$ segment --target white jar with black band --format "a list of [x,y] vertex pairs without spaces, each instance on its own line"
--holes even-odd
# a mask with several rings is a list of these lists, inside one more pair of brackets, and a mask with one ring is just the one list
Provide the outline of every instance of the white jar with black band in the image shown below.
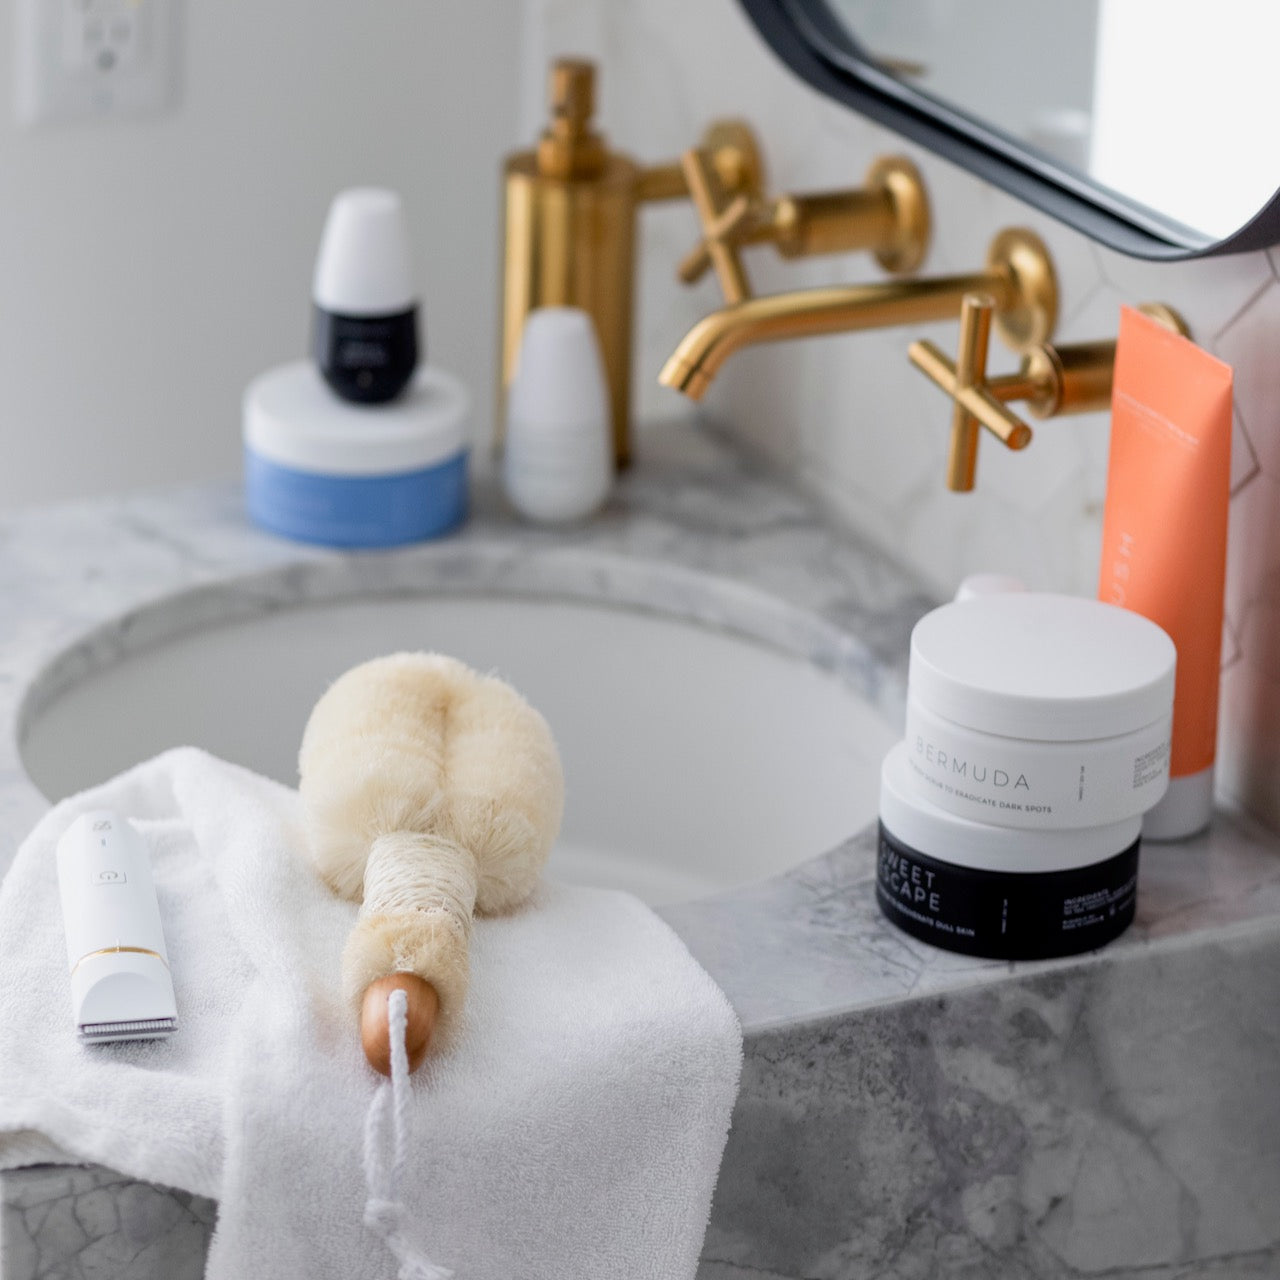
[[1095,827],[1136,819],[1159,800],[1167,787],[1175,662],[1174,644],[1160,627],[1139,615],[1092,599],[1043,593],[994,594],[942,606],[924,617],[912,632],[904,761],[915,794],[941,810],[980,823],[1045,832]]

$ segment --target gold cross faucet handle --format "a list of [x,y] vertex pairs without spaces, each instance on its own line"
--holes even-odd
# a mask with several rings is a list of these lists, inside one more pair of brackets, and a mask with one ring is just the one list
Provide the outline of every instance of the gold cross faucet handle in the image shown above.
[[734,195],[725,184],[712,151],[705,147],[686,152],[681,161],[686,184],[699,215],[703,238],[679,265],[678,276],[686,285],[696,282],[710,267],[715,269],[727,302],[736,303],[753,296],[738,251],[747,245],[770,243],[784,258],[871,250],[884,270],[894,274],[909,274],[921,265],[930,243],[931,221],[927,191],[916,167],[902,156],[879,157],[869,168],[860,187],[844,190],[786,194],[766,200],[758,189]]
[[933,344],[925,340],[914,341],[907,352],[912,363],[941,388],[954,402],[947,470],[947,487],[955,492],[971,491],[974,485],[980,428],[988,429],[1009,448],[1019,451],[1032,441],[1032,429],[997,398],[986,379],[986,366],[994,299],[984,294],[967,294],[963,300],[960,318],[960,335],[956,362],[952,362]]
[[[989,296],[975,292],[964,296],[960,317],[960,335],[956,362],[952,363],[933,344],[922,340],[910,344],[908,358],[951,397],[954,403],[947,471],[947,488],[963,493],[974,488],[978,443],[981,427],[989,430],[1010,449],[1020,450],[1032,441],[1031,427],[1005,407],[1008,401],[1023,401],[1036,418],[1102,411],[1110,407],[1116,345],[1114,339],[1057,346],[1042,341],[1024,350],[1018,372],[989,379],[986,374],[987,353],[994,302]],[[1171,331],[1186,336],[1188,331],[1180,315],[1164,303],[1145,303],[1138,308]]]
[[757,204],[747,193],[731,194],[720,179],[712,152],[706,148],[695,148],[683,153],[681,167],[703,231],[703,240],[681,264],[679,270],[680,278],[689,284],[697,281],[709,266],[714,268],[727,303],[737,303],[752,297],[752,291],[738,249],[747,238],[748,226],[753,220]]

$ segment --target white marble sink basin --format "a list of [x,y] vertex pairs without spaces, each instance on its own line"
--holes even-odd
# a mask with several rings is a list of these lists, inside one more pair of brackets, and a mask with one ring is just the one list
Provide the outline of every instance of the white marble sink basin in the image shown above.
[[61,798],[171,746],[192,744],[284,781],[295,783],[297,746],[308,711],[329,681],[355,662],[402,649],[437,649],[510,680],[547,716],[561,747],[567,778],[567,818],[551,869],[566,880],[629,889],[652,903],[683,901],[774,874],[833,847],[874,818],[879,760],[896,735],[879,713],[834,675],[774,649],[677,618],[585,603],[494,595],[416,594],[280,607],[242,620],[191,628],[89,662],[23,718],[20,756],[33,781],[50,801]]

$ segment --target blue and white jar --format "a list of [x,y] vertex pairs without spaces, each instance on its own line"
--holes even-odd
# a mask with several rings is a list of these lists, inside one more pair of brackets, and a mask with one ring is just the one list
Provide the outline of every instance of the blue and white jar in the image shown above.
[[466,388],[453,376],[430,366],[420,368],[402,397],[383,405],[357,405],[335,398],[310,360],[301,360],[261,374],[245,391],[243,414],[246,503],[251,518],[266,530],[298,540],[338,547],[386,547],[440,536],[456,527],[466,518],[468,501],[467,457],[471,401]]

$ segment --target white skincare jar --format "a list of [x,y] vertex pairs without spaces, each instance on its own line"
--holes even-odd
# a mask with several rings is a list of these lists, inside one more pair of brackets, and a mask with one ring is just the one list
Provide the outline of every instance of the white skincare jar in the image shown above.
[[907,933],[940,947],[970,955],[1009,960],[1060,957],[1098,948],[1124,932],[1135,915],[1141,818],[1072,830],[1030,831],[968,820],[945,811],[918,796],[906,744],[898,744],[888,754],[882,767],[877,858],[877,902],[884,915]]
[[1168,784],[1175,661],[1175,646],[1161,627],[1132,612],[1093,599],[1044,593],[994,594],[942,606],[919,620],[911,637],[906,734],[906,766],[918,795],[945,812],[995,826],[1047,831],[1098,827],[1139,817],[1160,799]]

